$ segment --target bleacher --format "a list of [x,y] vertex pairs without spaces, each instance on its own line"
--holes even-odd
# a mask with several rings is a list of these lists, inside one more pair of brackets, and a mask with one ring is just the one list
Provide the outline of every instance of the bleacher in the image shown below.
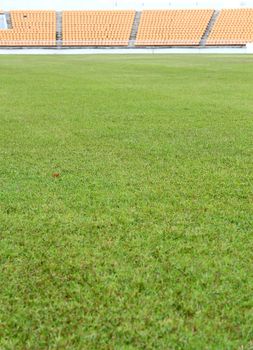
[[63,46],[127,46],[128,44],[135,15],[135,11],[64,11],[62,19],[62,30]]
[[253,41],[253,9],[223,9],[220,13],[207,41],[207,45],[213,46],[236,45],[241,45],[246,44]]
[[137,36],[136,45],[141,46],[198,46],[205,32],[214,12],[213,10],[147,10],[142,12],[141,19]]
[[56,46],[56,12],[52,11],[11,11],[10,13],[12,28],[0,30],[0,45],[3,46]]
[[12,11],[7,14],[0,10],[0,46],[10,47],[17,46],[23,47],[30,46],[44,47],[48,46],[69,47],[97,47],[105,46],[158,47],[197,46],[201,45],[212,46],[242,46],[253,41],[253,9],[221,10],[216,20],[217,12],[214,16],[214,10],[200,10],[145,10],[136,16],[136,12],[130,10],[120,11],[116,10],[110,11],[64,11],[58,14],[54,11]]

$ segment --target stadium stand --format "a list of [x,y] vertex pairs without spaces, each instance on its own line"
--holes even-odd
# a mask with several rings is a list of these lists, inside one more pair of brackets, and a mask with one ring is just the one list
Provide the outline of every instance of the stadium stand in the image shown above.
[[232,45],[244,45],[250,42],[253,42],[253,9],[223,9],[220,13],[207,41],[207,45],[217,46]]
[[205,32],[215,10],[146,10],[142,12],[139,28],[137,35],[136,45],[139,46],[195,46],[199,45],[201,39]]
[[127,46],[131,47],[168,46],[242,46],[253,41],[253,9],[225,9],[220,11],[195,9],[197,10],[146,10],[139,12],[125,10],[121,11],[117,10],[109,11],[105,10],[99,11],[65,11],[57,13],[53,11],[22,11],[22,10],[7,12],[0,11],[0,46],[5,47],[18,46],[22,47],[31,46],[43,47],[52,46],[62,47],[71,46],[92,46],[96,47],[107,46]]
[[63,42],[63,46],[127,46],[128,44],[134,19],[135,15],[135,11],[113,11],[63,11],[62,26],[63,30],[62,34]]
[[11,18],[12,28],[10,29],[4,29],[0,30],[0,46],[56,46],[56,13],[53,11],[11,11],[10,14]]

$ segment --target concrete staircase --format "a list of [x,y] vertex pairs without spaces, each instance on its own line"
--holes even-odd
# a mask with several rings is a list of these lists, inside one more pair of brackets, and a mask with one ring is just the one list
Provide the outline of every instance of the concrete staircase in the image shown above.
[[5,15],[8,29],[12,29],[12,24],[11,17],[9,12],[6,12],[4,13]]
[[200,42],[200,46],[206,46],[206,43],[209,36],[219,15],[220,11],[214,11],[213,15],[204,34]]
[[137,35],[139,25],[141,16],[141,12],[139,11],[138,10],[135,14],[135,16],[130,37],[129,43],[129,47],[134,47],[135,45],[135,43]]
[[61,47],[62,45],[62,38],[63,40],[62,35],[62,12],[57,12],[56,15],[56,43],[57,47]]

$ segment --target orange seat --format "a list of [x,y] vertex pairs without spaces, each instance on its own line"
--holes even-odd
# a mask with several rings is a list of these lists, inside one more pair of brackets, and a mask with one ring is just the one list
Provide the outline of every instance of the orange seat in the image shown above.
[[214,12],[213,10],[146,10],[142,12],[139,28],[137,35],[136,46],[190,46],[199,45],[201,39],[205,32]]
[[130,36],[135,15],[135,11],[63,11],[62,26],[63,46],[127,46],[129,41]]
[[52,11],[24,11],[20,10],[18,11],[12,11],[10,12],[12,27],[12,29],[8,29],[0,30],[0,45],[3,46],[56,46],[56,12]]
[[250,42],[253,42],[253,9],[223,9],[220,13],[207,41],[207,45],[211,46],[215,46],[232,45],[230,46],[239,45],[244,45]]

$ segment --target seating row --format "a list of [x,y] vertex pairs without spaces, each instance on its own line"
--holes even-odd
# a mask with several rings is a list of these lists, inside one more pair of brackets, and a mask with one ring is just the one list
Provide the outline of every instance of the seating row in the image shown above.
[[[142,10],[135,43],[136,46],[198,46],[206,32],[214,14],[214,10],[198,10]],[[62,11],[62,46],[127,46],[131,37],[132,29],[136,30],[135,11]],[[12,29],[0,28],[0,46],[56,46],[57,19],[55,11],[19,11],[10,11]],[[253,41],[253,9],[236,9],[232,10],[224,9],[219,14],[208,38],[206,45],[212,46],[221,45],[244,45]]]

